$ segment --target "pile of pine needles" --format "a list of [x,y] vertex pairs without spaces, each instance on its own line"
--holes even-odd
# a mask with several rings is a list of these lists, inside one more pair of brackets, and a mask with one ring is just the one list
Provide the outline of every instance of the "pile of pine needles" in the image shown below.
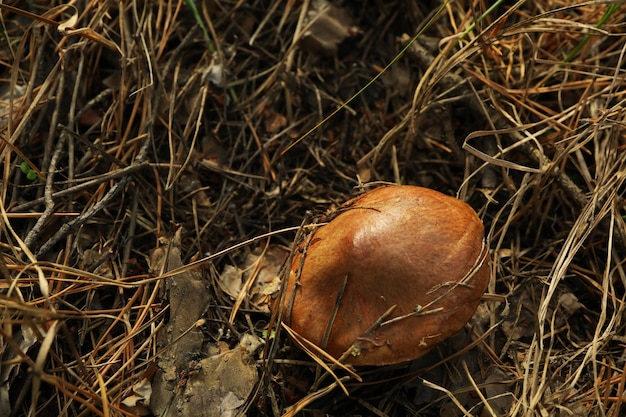
[[[624,208],[626,141],[624,106],[626,37],[626,7],[616,1],[341,1],[119,1],[81,0],[72,2],[10,1],[0,4],[0,154],[1,158],[0,299],[0,414],[12,416],[132,416],[157,412],[148,399],[172,351],[186,355],[184,367],[173,361],[173,394],[182,393],[210,355],[234,352],[247,334],[263,342],[242,361],[256,374],[247,393],[231,404],[230,415],[284,415],[475,416],[623,415],[626,408],[625,306],[626,212]],[[425,358],[406,365],[342,372],[323,368],[293,345],[279,323],[271,322],[268,305],[299,227],[353,196],[364,183],[382,181],[430,187],[470,202],[485,222],[492,256],[492,282],[472,323]],[[228,415],[204,397],[188,395],[196,415]],[[178,278],[198,283],[179,299],[173,293]],[[175,326],[184,327],[179,337],[163,336]],[[269,271],[264,281],[257,278],[262,264]]]

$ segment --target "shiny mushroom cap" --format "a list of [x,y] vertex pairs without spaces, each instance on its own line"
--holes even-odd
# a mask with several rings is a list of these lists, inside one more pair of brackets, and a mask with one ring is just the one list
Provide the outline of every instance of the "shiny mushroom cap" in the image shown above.
[[284,301],[285,321],[295,332],[336,358],[350,350],[344,362],[355,365],[381,365],[398,363],[415,359],[425,354],[435,345],[460,330],[472,316],[488,283],[490,277],[487,247],[482,223],[472,208],[464,202],[436,191],[420,187],[394,185],[373,189],[347,202],[330,222],[320,227],[297,248],[286,284]]

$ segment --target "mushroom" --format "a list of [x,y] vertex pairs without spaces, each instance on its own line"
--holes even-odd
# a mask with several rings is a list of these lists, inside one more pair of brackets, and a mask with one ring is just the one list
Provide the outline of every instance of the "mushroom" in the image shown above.
[[425,354],[435,345],[460,330],[472,316],[487,286],[490,276],[487,247],[482,223],[472,208],[462,201],[433,190],[416,186],[392,185],[377,188],[360,195],[341,206],[332,220],[318,228],[296,249],[285,287],[286,294],[283,298],[284,321],[296,334],[323,349],[330,355],[352,365],[385,365],[413,360]]

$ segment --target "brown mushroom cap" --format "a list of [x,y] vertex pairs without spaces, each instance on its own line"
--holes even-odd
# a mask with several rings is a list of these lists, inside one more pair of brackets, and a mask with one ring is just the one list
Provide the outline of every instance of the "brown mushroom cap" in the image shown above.
[[[380,365],[397,363],[415,359],[426,353],[436,344],[460,330],[472,316],[489,281],[488,249],[485,242],[483,225],[472,208],[460,200],[426,188],[396,185],[377,188],[350,200],[329,223],[317,229],[308,241],[300,245],[294,258],[286,286],[285,321],[297,333],[337,358],[352,347],[346,363],[357,365]],[[335,316],[326,346],[321,342],[335,311]],[[378,326],[373,325],[395,304],[392,313]],[[305,258],[300,271],[301,257],[304,252]],[[338,297],[345,282],[343,295]]]

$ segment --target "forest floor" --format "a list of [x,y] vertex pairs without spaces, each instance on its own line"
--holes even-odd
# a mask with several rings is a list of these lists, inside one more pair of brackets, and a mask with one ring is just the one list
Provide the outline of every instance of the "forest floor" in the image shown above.
[[[622,106],[626,83],[626,7],[615,1],[526,0],[512,1],[300,1],[258,0],[164,1],[3,1],[0,58],[1,203],[0,254],[0,414],[10,416],[272,416],[297,414],[309,416],[618,416],[626,414],[625,300],[626,218],[625,202],[626,115]],[[386,182],[429,187],[468,202],[484,222],[491,256],[491,281],[472,322],[423,358],[407,364],[349,370],[325,368],[295,345],[268,308],[285,275],[297,231],[368,187]]]

